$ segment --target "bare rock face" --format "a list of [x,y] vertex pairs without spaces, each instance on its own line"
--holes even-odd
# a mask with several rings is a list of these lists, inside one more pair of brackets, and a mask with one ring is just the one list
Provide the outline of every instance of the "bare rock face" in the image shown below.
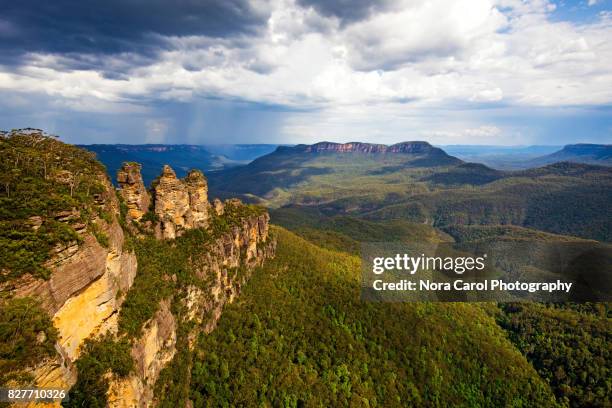
[[159,217],[160,223],[160,233],[162,238],[167,239],[174,239],[185,227],[189,209],[189,195],[185,186],[182,181],[177,178],[173,169],[166,164],[155,188],[155,214]]
[[[117,220],[118,208],[119,204],[110,181],[101,175],[106,189],[98,198],[99,206],[112,215],[110,222],[100,219],[94,221],[100,231],[108,237],[108,245],[103,247],[87,229],[76,230],[84,240],[80,245],[76,242],[55,248],[52,256],[44,265],[52,272],[48,280],[36,278],[29,274],[0,287],[0,292],[5,292],[10,296],[19,297],[30,296],[41,301],[42,307],[50,316],[55,327],[58,331],[58,339],[56,345],[57,354],[53,357],[45,360],[29,371],[37,387],[69,388],[76,380],[76,370],[73,363],[80,355],[80,347],[86,338],[116,331],[118,312],[125,298],[125,294],[131,287],[136,274],[137,262],[135,253],[124,249],[124,234]],[[71,220],[77,210],[59,212],[55,218],[62,222]]]
[[140,170],[142,165],[132,162],[125,162],[117,174],[117,181],[120,187],[121,195],[127,204],[128,210],[128,217],[132,220],[139,221],[148,210],[150,203],[150,197],[144,185]]
[[217,216],[222,216],[224,213],[224,206],[221,200],[217,198],[216,197],[213,201],[213,207]]
[[112,408],[145,407],[150,406],[153,398],[153,389],[161,371],[172,359],[176,352],[177,328],[176,321],[170,310],[170,300],[166,299],[160,303],[160,307],[156,314],[145,325],[145,329],[142,335],[134,344],[131,351],[136,367],[135,372],[125,379],[113,379],[110,384],[108,394],[108,406]]
[[208,226],[209,215],[208,188],[207,182],[201,171],[197,170],[191,170],[184,180],[189,197],[190,216],[187,220],[186,225],[190,228],[200,228]]
[[173,239],[180,235],[186,230],[208,226],[209,218],[208,188],[206,179],[200,171],[192,170],[183,181],[178,178],[170,166],[165,165],[155,188],[155,212],[160,220],[157,233],[158,237],[165,239]]

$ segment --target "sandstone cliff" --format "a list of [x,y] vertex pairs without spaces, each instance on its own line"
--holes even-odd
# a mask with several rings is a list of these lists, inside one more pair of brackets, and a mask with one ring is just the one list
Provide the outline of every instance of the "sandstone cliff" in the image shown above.
[[186,230],[207,227],[209,216],[208,188],[206,180],[201,172],[197,170],[191,170],[184,180],[178,179],[174,171],[170,166],[166,165],[154,188],[154,197],[155,213],[160,220],[156,232],[159,238],[172,239],[180,235]]
[[[118,202],[111,184],[105,175],[98,174],[104,189],[97,197],[95,207],[111,216],[107,220],[95,215],[90,220],[92,227],[88,228],[78,223],[73,223],[82,240],[80,244],[76,241],[56,246],[50,259],[44,263],[51,273],[48,279],[37,278],[30,274],[25,274],[16,280],[5,282],[0,286],[0,292],[9,297],[32,297],[39,300],[58,331],[57,355],[41,362],[30,370],[37,387],[70,388],[76,380],[75,360],[79,357],[80,347],[86,338],[117,330],[117,315],[124,298],[121,294],[125,294],[131,286],[136,273],[137,261],[134,253],[124,249],[124,233],[117,220]],[[75,209],[57,212],[54,218],[66,223],[72,222],[88,209]],[[99,235],[108,238],[104,246],[94,236],[92,229]]]
[[[152,200],[157,221],[155,234],[159,239],[170,240],[179,237],[189,230],[200,228],[209,232],[187,254],[190,274],[195,278],[183,283],[172,271],[167,271],[167,285],[172,285],[174,292],[160,300],[155,314],[143,324],[140,334],[133,340],[130,354],[136,369],[127,377],[111,376],[107,394],[109,407],[144,407],[154,405],[158,402],[154,394],[156,386],[163,388],[163,384],[157,384],[161,371],[175,359],[179,347],[191,348],[194,341],[201,332],[208,333],[214,329],[225,305],[236,298],[255,267],[262,265],[265,260],[274,256],[276,241],[269,236],[269,215],[265,212],[252,210],[239,200],[231,199],[224,202],[214,199],[214,209],[208,201],[208,191],[206,179],[201,172],[192,169],[183,180],[177,178],[175,172],[168,166],[164,166],[161,175],[154,184]],[[182,341],[177,333],[188,326],[187,332]],[[172,257],[176,248],[171,245],[165,255]],[[132,174],[135,179],[140,180],[137,167]]]
[[[180,327],[189,327],[184,347],[192,348],[194,341],[201,332],[208,333],[214,329],[225,305],[232,302],[239,294],[254,268],[263,264],[265,260],[274,256],[276,241],[269,236],[269,215],[265,213],[258,216],[247,217],[213,240],[202,245],[200,251],[192,256],[193,274],[207,282],[206,286],[190,284],[178,288],[172,299],[163,299],[156,314],[144,324],[142,333],[133,343],[131,354],[137,368],[128,378],[115,378],[109,386],[108,399],[110,407],[143,407],[156,405],[157,401],[153,393],[161,371],[177,353],[177,332]],[[176,303],[175,309],[184,311],[176,315],[170,311],[172,302]],[[230,202],[230,206],[238,204]]]
[[299,145],[292,148],[284,148],[287,149],[293,149],[299,151],[314,153],[328,152],[343,153],[359,152],[360,153],[394,153],[423,154],[441,150],[434,147],[427,142],[421,141],[413,141],[411,142],[403,142],[392,145],[376,144],[357,142],[341,143],[325,142],[321,142],[311,145]]
[[127,216],[131,220],[139,221],[149,208],[150,202],[150,196],[144,185],[140,170],[142,169],[139,163],[124,163],[117,175],[117,181],[120,188],[121,195],[126,203],[128,210]]
[[[30,375],[29,385],[46,388],[78,388],[79,406],[90,405],[87,398],[99,398],[100,386],[108,385],[104,400],[108,406],[127,407],[156,405],[154,391],[162,370],[172,364],[180,350],[188,349],[199,333],[213,330],[225,304],[234,300],[255,267],[274,255],[275,241],[268,234],[269,215],[261,209],[243,204],[239,200],[215,201],[214,211],[208,200],[207,180],[201,172],[193,170],[181,181],[169,166],[165,166],[150,196],[142,181],[139,163],[125,163],[118,173],[119,191],[115,191],[102,166],[89,152],[62,143],[42,133],[23,132],[0,135],[0,151],[6,153],[0,163],[17,176],[4,183],[5,200],[17,210],[15,218],[1,222],[2,246],[15,235],[24,244],[23,251],[38,249],[33,243],[50,243],[48,254],[44,248],[32,255],[34,263],[20,255],[0,263],[0,306],[8,299],[36,299],[58,333],[47,339],[50,345],[55,341],[55,353],[19,369]],[[91,344],[100,344],[112,353],[120,343],[131,362],[123,374],[116,372],[112,361],[106,361],[102,373],[83,382],[80,361],[101,361],[105,358]],[[175,269],[152,270],[162,278],[145,293],[135,293],[145,287],[150,277],[141,273],[139,263],[150,254],[141,251],[148,242],[160,252],[153,254],[160,258],[184,259]],[[146,315],[134,332],[123,327],[124,312],[131,307],[136,316]],[[17,177],[26,174],[38,187],[34,188]],[[37,199],[24,206],[19,194]],[[146,310],[141,310],[138,298],[147,300]],[[120,198],[127,207],[127,214],[121,212]],[[18,228],[21,235],[12,234],[11,228]],[[196,230],[188,237],[180,238],[190,230]],[[154,214],[148,213],[152,200]]]

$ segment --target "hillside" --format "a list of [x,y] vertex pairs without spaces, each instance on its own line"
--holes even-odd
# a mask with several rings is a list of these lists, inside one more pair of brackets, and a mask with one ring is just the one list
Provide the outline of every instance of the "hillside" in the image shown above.
[[[282,229],[273,229],[279,239],[277,258],[263,268],[257,269],[238,302],[227,308],[216,331],[207,336],[201,336],[196,347],[189,396],[196,406],[221,406],[225,405],[252,406],[264,404],[275,406],[368,406],[372,407],[435,406],[555,406],[551,390],[508,340],[483,305],[424,303],[420,304],[364,303],[359,300],[359,258],[319,248]],[[173,406],[180,405],[178,396]]]
[[231,160],[245,164],[259,157],[273,152],[279,145],[274,144],[208,144],[203,146],[207,151],[215,155],[223,156]]
[[316,203],[354,196],[370,196],[375,201],[383,200],[386,195],[403,195],[415,188],[422,188],[413,182],[433,173],[435,169],[459,164],[463,162],[424,142],[405,142],[390,146],[364,143],[351,143],[343,144],[323,142],[313,145],[299,145],[292,147],[280,146],[275,152],[257,159],[246,166],[211,173],[209,177],[212,191],[222,196],[237,195],[274,207],[292,203]]
[[542,145],[521,146],[485,145],[444,145],[439,147],[448,153],[457,157],[465,161],[481,163],[497,169],[512,169],[521,168],[521,163],[534,158],[553,153],[562,148],[562,146]]
[[[167,164],[149,187],[144,184],[140,163],[126,162],[118,169],[116,189],[93,154],[38,131],[14,131],[0,136],[0,385],[71,389],[64,406],[270,406],[609,406],[612,393],[609,338],[612,331],[609,304],[497,305],[490,303],[371,303],[360,300],[360,242],[385,241],[441,243],[505,240],[593,244],[597,242],[541,231],[569,228],[572,235],[603,235],[609,233],[610,168],[565,162],[515,173],[498,172],[481,165],[463,163],[422,142],[391,146],[358,144],[281,147],[271,156],[304,165],[292,168],[328,168],[326,190],[318,178],[288,189],[287,194],[315,182],[320,200],[340,189],[340,199],[266,210],[234,199],[209,201],[208,179],[200,170],[191,170],[182,178]],[[268,156],[257,160],[262,170],[278,163]],[[390,184],[385,189],[376,189],[376,181]]]
[[325,143],[278,148],[274,153],[259,158],[248,165],[209,174],[211,190],[222,196],[234,195],[275,208],[286,206],[314,207],[324,215],[349,215],[374,221],[404,220],[416,223],[423,223],[442,228],[456,224],[481,225],[508,224],[538,229],[554,233],[608,241],[612,240],[612,220],[607,216],[612,210],[612,169],[608,167],[565,162],[552,164],[544,167],[510,172],[495,170],[481,164],[463,162],[423,142],[413,144],[388,146],[357,143],[344,145]]
[[219,154],[212,154],[205,146],[193,145],[168,145],[158,144],[136,145],[114,144],[107,145],[101,144],[94,144],[80,146],[95,153],[97,157],[107,168],[109,176],[112,180],[123,162],[139,162],[142,166],[142,173],[144,181],[148,186],[158,174],[161,167],[166,164],[172,166],[180,177],[184,177],[190,169],[196,168],[205,171],[216,170],[243,164],[243,161],[229,159]]
[[466,161],[484,164],[493,168],[503,170],[518,170],[539,167],[559,162],[568,162],[607,166],[612,166],[612,146],[601,144],[573,144],[564,146],[498,146],[456,145],[440,146],[449,153]]
[[560,150],[553,153],[526,161],[525,167],[536,167],[558,162],[569,162],[608,166],[612,166],[612,145],[596,144],[574,144],[565,146]]

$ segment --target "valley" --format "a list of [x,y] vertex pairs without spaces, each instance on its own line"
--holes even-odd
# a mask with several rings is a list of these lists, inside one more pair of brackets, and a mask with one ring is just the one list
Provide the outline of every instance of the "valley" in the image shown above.
[[[68,387],[70,398],[63,406],[290,406],[609,406],[612,393],[611,311],[608,303],[451,303],[429,302],[405,303],[366,302],[360,299],[361,242],[485,243],[501,242],[578,244],[598,249],[610,240],[611,170],[607,167],[563,162],[533,169],[508,172],[464,162],[422,141],[389,146],[360,143],[284,146],[245,165],[213,173],[187,169],[182,177],[169,166],[158,167],[153,183],[146,183],[141,164],[130,161],[115,169],[105,168],[91,153],[40,134],[14,132],[0,138],[3,184],[0,229],[0,364],[3,384]],[[118,175],[116,189],[105,172]]]

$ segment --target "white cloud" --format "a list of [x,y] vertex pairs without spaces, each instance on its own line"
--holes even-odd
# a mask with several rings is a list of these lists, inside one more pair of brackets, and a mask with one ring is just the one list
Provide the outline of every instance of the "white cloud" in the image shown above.
[[[372,15],[364,20],[342,26],[337,19],[320,15],[312,8],[305,9],[288,0],[277,0],[265,31],[258,37],[221,40],[200,37],[170,38],[171,50],[162,52],[155,63],[135,68],[123,79],[108,78],[97,72],[84,70],[62,71],[60,55],[32,55],[30,64],[16,71],[0,71],[0,90],[44,93],[69,102],[79,109],[102,109],[106,106],[158,99],[186,101],[202,95],[300,107],[354,111],[356,105],[366,109],[372,106],[443,106],[456,103],[480,103],[501,102],[522,106],[556,106],[610,104],[612,99],[612,21],[605,12],[597,21],[587,24],[553,21],[548,17],[555,5],[543,0],[460,0],[452,2],[438,0],[398,3],[393,9]],[[122,67],[122,56],[113,56],[109,66]],[[84,99],[101,101],[98,105],[78,103]],[[392,115],[392,109],[383,110],[382,114]]]

